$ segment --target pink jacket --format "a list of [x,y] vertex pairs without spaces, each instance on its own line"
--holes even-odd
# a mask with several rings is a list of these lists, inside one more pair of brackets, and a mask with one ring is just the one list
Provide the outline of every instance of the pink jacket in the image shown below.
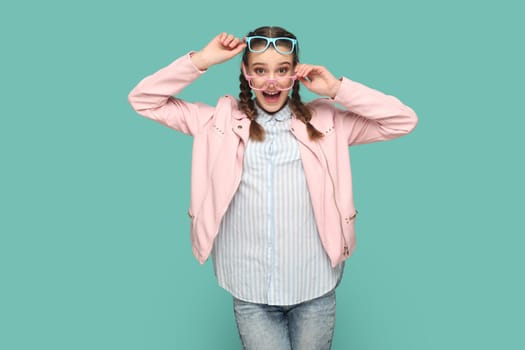
[[[321,242],[334,267],[351,255],[355,247],[354,221],[357,212],[354,206],[349,151],[349,145],[361,144],[392,139],[413,131],[418,119],[414,111],[394,97],[388,95],[343,77],[342,84],[334,99],[324,98],[315,99],[309,104],[314,112],[310,123],[325,136],[319,141],[311,141],[307,134],[306,125],[293,117],[290,130],[299,142],[301,157]],[[249,136],[250,120],[237,107],[237,100],[231,96],[222,96],[214,107],[201,103],[190,103],[174,97],[203,73],[194,66],[188,53],[166,67],[143,79],[128,95],[129,102],[136,112],[169,127],[194,137],[192,158],[191,197],[188,213],[191,219],[191,237],[193,254],[202,265],[209,256],[222,219],[237,189],[241,179],[244,152]],[[334,101],[343,106],[346,110],[334,107]]]

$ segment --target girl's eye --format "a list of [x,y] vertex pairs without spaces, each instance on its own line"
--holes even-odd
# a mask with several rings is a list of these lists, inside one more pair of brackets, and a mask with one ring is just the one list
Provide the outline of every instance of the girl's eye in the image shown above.
[[255,68],[254,71],[256,74],[260,75],[264,74],[264,69],[262,68]]
[[288,72],[288,68],[286,67],[283,67],[279,68],[279,73],[282,74],[286,74]]

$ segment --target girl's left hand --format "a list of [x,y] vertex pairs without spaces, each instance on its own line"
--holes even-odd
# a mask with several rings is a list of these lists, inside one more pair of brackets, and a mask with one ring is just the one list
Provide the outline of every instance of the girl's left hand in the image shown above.
[[296,76],[306,88],[316,94],[323,96],[327,96],[331,98],[334,98],[340,86],[341,81],[334,77],[325,67],[306,64],[297,64],[295,71]]

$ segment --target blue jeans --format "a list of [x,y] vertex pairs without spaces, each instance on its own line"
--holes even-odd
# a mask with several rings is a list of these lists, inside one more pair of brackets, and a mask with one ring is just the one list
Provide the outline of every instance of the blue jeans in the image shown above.
[[318,298],[298,304],[289,306],[275,306],[250,303],[234,298],[234,312],[243,348],[249,350],[330,350],[334,332],[336,305],[335,290],[332,291]]

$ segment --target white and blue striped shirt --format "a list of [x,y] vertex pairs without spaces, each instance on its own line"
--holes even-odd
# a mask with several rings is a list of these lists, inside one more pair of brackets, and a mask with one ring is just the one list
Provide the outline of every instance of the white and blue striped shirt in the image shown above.
[[289,130],[292,114],[288,104],[277,113],[270,115],[258,107],[257,122],[262,125],[266,133],[264,142],[249,141],[244,154],[243,173],[239,187],[222,220],[219,233],[214,242],[213,255],[214,269],[219,285],[237,298],[248,302],[275,305],[292,305],[321,296],[334,288],[342,275],[343,263],[333,268],[321,244],[312,208],[297,141]]

